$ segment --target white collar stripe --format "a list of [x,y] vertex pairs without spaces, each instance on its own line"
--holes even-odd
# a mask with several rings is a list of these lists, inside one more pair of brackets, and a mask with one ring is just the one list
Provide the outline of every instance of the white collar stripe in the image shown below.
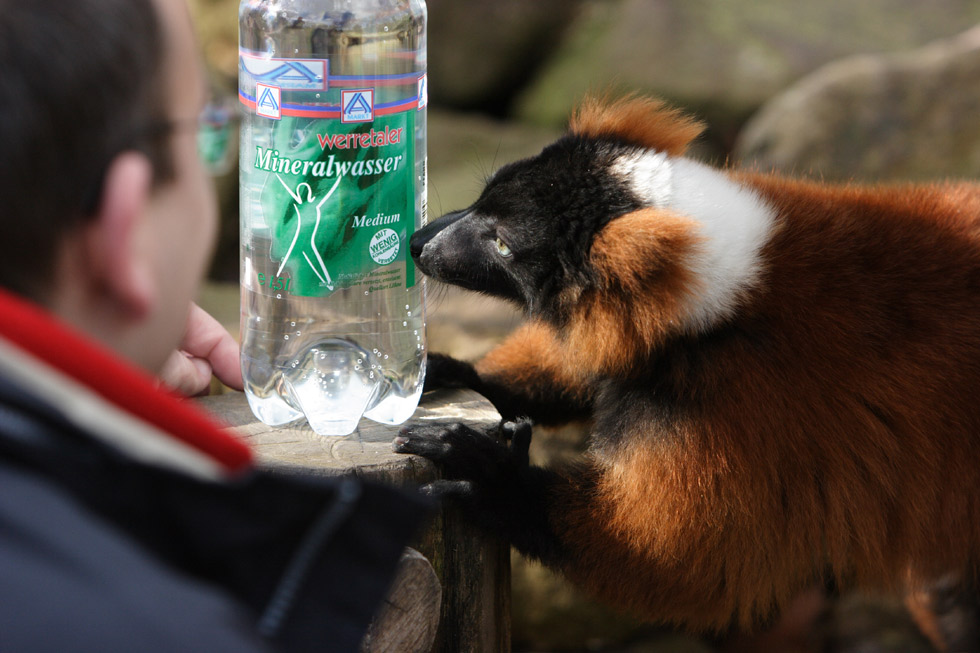
[[700,282],[698,292],[690,296],[686,308],[685,320],[690,328],[703,330],[730,316],[735,310],[742,294],[757,283],[761,267],[761,250],[769,239],[775,222],[775,210],[754,190],[737,183],[721,171],[685,158],[674,158],[660,152],[648,151],[621,157],[613,167],[613,172],[625,180],[641,202],[650,207],[671,209],[698,222],[704,242],[691,263],[691,270]]

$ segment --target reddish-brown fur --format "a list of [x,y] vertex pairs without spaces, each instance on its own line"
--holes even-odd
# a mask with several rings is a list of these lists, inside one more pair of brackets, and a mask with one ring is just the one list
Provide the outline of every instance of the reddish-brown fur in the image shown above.
[[684,318],[683,297],[697,291],[698,280],[694,278],[686,264],[697,248],[700,241],[696,224],[689,218],[665,210],[643,209],[615,219],[599,233],[592,245],[591,262],[599,278],[598,287],[579,295],[564,340],[574,346],[565,345],[563,359],[569,376],[628,373],[639,357],[646,356]]
[[477,364],[477,370],[482,377],[506,379],[508,386],[521,388],[526,396],[534,399],[538,389],[557,385],[567,389],[571,395],[584,399],[589,395],[587,378],[569,372],[565,364],[564,349],[554,330],[538,322],[531,322],[521,326],[509,335],[505,343],[491,351]]
[[705,129],[701,123],[687,116],[681,111],[667,107],[665,103],[657,99],[638,96],[629,96],[612,102],[609,98],[587,97],[570,118],[569,131],[587,138],[615,138],[676,156],[683,155],[690,143]]
[[[655,618],[699,628],[720,628],[734,622],[750,628],[829,571],[841,586],[893,590],[919,586],[949,571],[975,578],[980,532],[980,191],[975,185],[870,188],[829,186],[748,173],[732,173],[732,178],[755,189],[775,206],[778,225],[762,253],[762,276],[720,336],[702,344],[692,336],[681,336],[681,295],[697,285],[684,264],[698,240],[696,226],[685,217],[651,209],[614,220],[598,236],[590,256],[604,283],[599,290],[570,294],[576,303],[567,329],[534,322],[487,357],[480,373],[531,387],[540,382],[576,387],[586,397],[598,379],[640,376],[651,357],[668,362],[660,367],[674,399],[671,411],[629,405],[633,419],[618,433],[605,433],[597,422],[595,441],[615,435],[619,446],[597,446],[588,456],[586,476],[568,479],[572,492],[553,498],[554,527],[573,549],[564,571],[607,600]],[[596,137],[614,135],[673,152],[690,140],[689,125],[661,112],[641,126],[635,101],[605,113],[592,106],[581,111],[572,129]]]

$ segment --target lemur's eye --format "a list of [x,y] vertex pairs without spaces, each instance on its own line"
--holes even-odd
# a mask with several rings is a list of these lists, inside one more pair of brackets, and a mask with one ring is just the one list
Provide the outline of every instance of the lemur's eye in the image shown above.
[[508,257],[512,256],[512,252],[508,245],[501,240],[501,238],[497,237],[495,243],[498,253],[503,257]]

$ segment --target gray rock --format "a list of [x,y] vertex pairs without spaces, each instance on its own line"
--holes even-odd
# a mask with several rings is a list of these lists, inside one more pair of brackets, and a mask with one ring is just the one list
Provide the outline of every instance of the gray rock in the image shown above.
[[806,74],[831,61],[859,53],[903,51],[956,34],[980,21],[980,4],[973,0],[880,0],[817,2],[804,0],[588,0],[560,51],[518,102],[519,117],[551,125],[564,121],[575,102],[586,92],[614,85],[655,93],[700,113],[713,127],[720,146],[730,146],[738,127],[764,102]]
[[833,180],[857,179],[866,180],[930,179],[952,177],[975,177],[980,175],[980,26],[954,37],[902,54],[850,57],[820,69],[765,105],[744,129],[736,149],[736,157],[746,165],[792,173],[810,174]]

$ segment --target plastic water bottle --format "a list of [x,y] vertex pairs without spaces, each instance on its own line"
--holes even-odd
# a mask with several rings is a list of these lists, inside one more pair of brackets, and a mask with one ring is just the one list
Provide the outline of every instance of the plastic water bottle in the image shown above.
[[242,366],[248,400],[254,414],[265,423],[276,426],[305,418],[319,435],[345,435],[354,432],[362,415],[381,423],[400,424],[412,416],[421,394],[425,365],[424,285],[408,252],[408,238],[426,222],[426,8],[423,0],[242,0],[240,7],[240,98],[244,111],[241,136],[241,298]]

